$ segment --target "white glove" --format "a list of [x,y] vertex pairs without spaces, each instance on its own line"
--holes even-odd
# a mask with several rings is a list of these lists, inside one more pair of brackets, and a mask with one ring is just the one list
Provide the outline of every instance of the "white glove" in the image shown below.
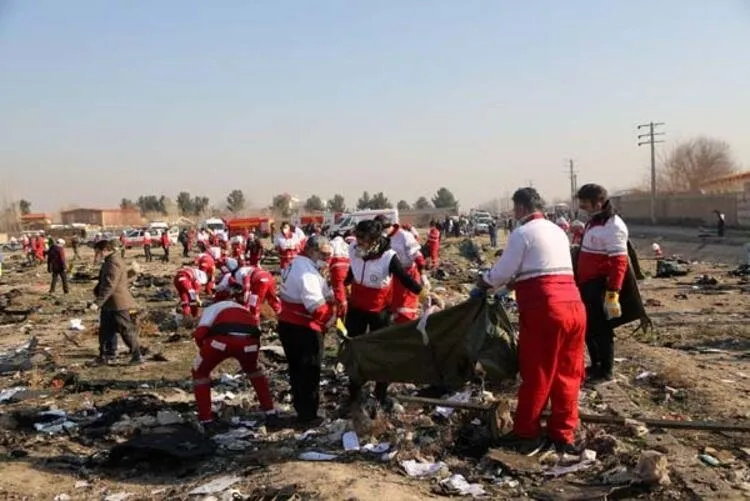
[[95,303],[91,303],[89,307],[90,310],[94,312],[98,311],[99,310],[99,306]]
[[421,284],[423,288],[424,289],[431,290],[431,284],[428,278],[425,274],[421,274]]

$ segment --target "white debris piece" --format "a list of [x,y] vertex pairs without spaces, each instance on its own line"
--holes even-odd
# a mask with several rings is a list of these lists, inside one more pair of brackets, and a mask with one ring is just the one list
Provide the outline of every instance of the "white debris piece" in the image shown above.
[[345,451],[356,451],[360,450],[360,444],[359,439],[355,431],[350,431],[345,433],[344,433],[342,437],[343,447]]
[[[471,391],[466,391],[462,392],[458,392],[453,395],[446,400],[452,402],[461,403],[465,403],[469,401],[471,397]],[[440,415],[444,417],[444,418],[448,418],[455,412],[455,408],[449,407],[436,407],[435,413]]]
[[74,488],[77,489],[85,488],[90,487],[90,483],[88,481],[82,480],[81,481],[77,481],[74,485]]
[[299,455],[299,460],[312,461],[330,461],[335,459],[339,456],[332,454],[322,453],[314,451],[307,451],[309,452],[304,452]]
[[443,462],[431,463],[421,463],[414,460],[405,460],[400,463],[402,467],[409,476],[414,477],[430,477],[435,475],[443,469],[447,469],[447,465]]
[[642,371],[634,378],[637,380],[644,380],[653,377],[657,375],[655,372],[649,371]]
[[364,445],[361,449],[362,451],[377,454],[382,454],[387,452],[390,448],[391,444],[387,442],[383,442],[376,445],[369,443]]
[[196,495],[220,493],[228,489],[233,485],[242,480],[241,477],[232,475],[233,476],[224,476],[217,478],[190,491],[188,495]]
[[295,436],[295,439],[299,441],[303,441],[318,434],[318,431],[315,429],[309,429],[307,430],[301,434]]
[[587,469],[594,465],[597,461],[585,460],[578,463],[572,465],[566,466],[556,466],[550,469],[545,471],[544,474],[548,476],[557,477]]
[[85,328],[82,323],[82,320],[78,318],[74,318],[69,321],[69,329],[75,331],[81,331],[85,330]]
[[39,432],[46,433],[51,435],[60,433],[65,430],[74,428],[78,426],[75,422],[68,420],[67,415],[63,410],[50,410],[40,413],[40,416],[53,417],[54,419],[46,422],[34,424],[34,428]]
[[111,494],[106,496],[103,501],[123,501],[132,496],[134,494],[123,492],[119,492],[121,493],[117,493]]
[[54,497],[54,501],[69,501],[72,499],[71,498],[68,494],[62,493],[64,494],[59,494]]
[[231,419],[232,424],[236,426],[240,426],[250,428],[254,428],[258,425],[258,421],[250,420],[242,420],[240,417],[236,416]]
[[486,495],[486,492],[482,486],[476,483],[470,484],[463,475],[455,474],[441,481],[440,484],[447,488],[451,492],[456,493],[462,496],[468,496],[477,497]]
[[259,433],[244,427],[240,427],[223,434],[218,434],[212,437],[212,440],[225,449],[232,451],[240,451],[248,449],[253,445],[247,439],[257,439],[261,437]]
[[14,387],[3,390],[0,390],[0,403],[5,402],[12,399],[17,393],[27,390],[27,387]]
[[219,384],[224,384],[234,386],[238,386],[242,381],[242,374],[225,374],[227,373],[221,375],[219,379]]
[[394,451],[387,452],[381,455],[380,460],[383,462],[389,462],[394,459],[397,454],[398,454],[398,450],[392,450]]
[[229,391],[225,392],[217,392],[213,394],[212,398],[212,402],[221,402],[225,400],[233,400],[236,396],[235,394]]

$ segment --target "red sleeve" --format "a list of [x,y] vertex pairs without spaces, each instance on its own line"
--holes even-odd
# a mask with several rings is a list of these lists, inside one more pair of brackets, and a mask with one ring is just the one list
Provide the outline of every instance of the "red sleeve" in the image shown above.
[[423,269],[424,269],[426,265],[426,261],[424,257],[420,251],[416,256],[414,260],[415,264],[420,272],[421,273]]
[[330,305],[327,303],[315,310],[312,314],[313,320],[321,325],[326,325],[333,315],[333,310]]
[[273,310],[276,315],[279,315],[281,311],[281,303],[277,295],[274,280],[273,282],[272,278],[266,290],[265,297],[266,301]]
[[609,272],[608,277],[607,290],[612,291],[619,291],[621,290],[625,275],[628,269],[628,265],[629,263],[627,255],[616,255],[608,257],[609,265]]

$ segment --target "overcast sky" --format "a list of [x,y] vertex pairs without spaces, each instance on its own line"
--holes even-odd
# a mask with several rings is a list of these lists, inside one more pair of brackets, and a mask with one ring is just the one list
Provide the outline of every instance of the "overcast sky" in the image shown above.
[[636,147],[636,123],[652,120],[666,122],[666,146],[701,133],[728,141],[744,167],[750,165],[750,3],[738,0],[522,1],[482,0],[236,0],[202,1],[0,0],[0,185],[6,197],[30,199],[35,210],[54,211],[65,205],[116,207],[121,198],[163,193],[174,198],[181,189],[209,196],[215,205],[222,205],[228,191],[239,187],[253,205],[269,205],[273,194],[286,191],[302,198],[314,193],[326,198],[341,192],[352,205],[364,190],[385,192],[393,202],[427,196],[443,185],[452,190],[464,208],[500,196],[530,182],[548,199],[569,194],[566,158],[576,159],[580,183],[598,181],[613,190],[638,184],[647,174],[648,150]]

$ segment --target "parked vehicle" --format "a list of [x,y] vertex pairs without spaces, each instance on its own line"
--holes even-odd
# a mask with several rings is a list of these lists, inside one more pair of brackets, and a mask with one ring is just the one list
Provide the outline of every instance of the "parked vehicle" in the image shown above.
[[127,249],[143,247],[144,243],[144,234],[147,230],[150,234],[151,246],[153,247],[160,246],[160,234],[156,231],[141,229],[133,230],[126,234],[123,243],[125,248]]
[[485,234],[489,233],[489,227],[492,222],[492,217],[479,217],[474,220],[473,226],[474,234],[477,235]]
[[272,218],[266,217],[249,217],[245,218],[238,218],[227,220],[228,234],[230,238],[236,235],[242,235],[246,229],[247,230],[254,233],[262,238],[270,237],[271,231],[271,226],[274,221]]
[[16,241],[10,241],[3,244],[2,245],[1,250],[4,252],[10,252],[17,251],[22,249],[22,246],[20,242]]
[[340,221],[329,229],[329,233],[342,232],[353,230],[360,221],[369,220],[373,219],[379,215],[385,216],[394,224],[399,223],[399,214],[397,209],[384,209],[380,210],[368,210],[358,211],[343,215]]
[[208,218],[200,223],[199,227],[202,228],[213,231],[227,231],[227,225],[224,220],[217,218]]

